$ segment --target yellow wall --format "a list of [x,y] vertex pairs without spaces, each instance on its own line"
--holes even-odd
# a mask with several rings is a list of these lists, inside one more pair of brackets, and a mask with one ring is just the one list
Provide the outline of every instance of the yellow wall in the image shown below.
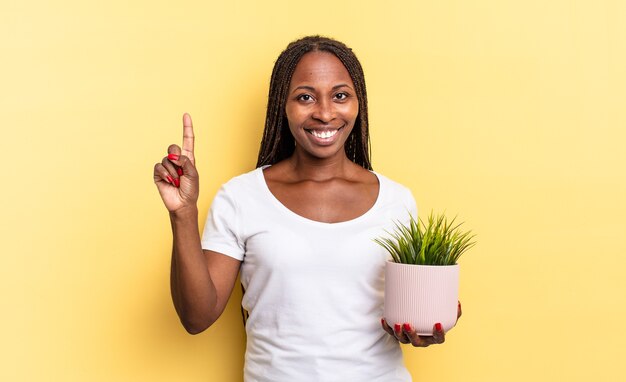
[[289,41],[306,34],[321,33],[343,40],[354,48],[363,63],[369,86],[374,168],[412,188],[422,213],[433,210],[458,214],[478,235],[479,244],[462,260],[461,295],[465,314],[444,346],[421,349],[405,348],[406,361],[416,381],[614,381],[626,379],[622,359],[626,333],[622,324],[626,310],[625,168],[626,114],[626,3],[622,1],[394,1],[388,2],[203,1],[16,1],[0,3],[0,118],[3,166],[0,288],[2,292],[0,381],[239,381],[244,341],[237,300],[232,302],[217,325],[198,337],[188,336],[178,323],[168,293],[170,231],[168,219],[152,181],[152,167],[170,143],[180,142],[181,113],[188,111],[194,117],[201,184],[201,219],[220,183],[253,167],[263,124],[268,82],[274,59]]

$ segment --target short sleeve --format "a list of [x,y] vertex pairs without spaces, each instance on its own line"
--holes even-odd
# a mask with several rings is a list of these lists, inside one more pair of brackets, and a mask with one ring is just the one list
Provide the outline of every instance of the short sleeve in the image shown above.
[[413,217],[416,221],[418,217],[418,213],[415,199],[411,191],[407,187],[401,186],[401,187],[398,191],[398,202],[402,207],[398,211],[399,215],[396,221],[397,221],[407,226],[410,222],[410,217]]
[[407,187],[406,191],[406,195],[407,193],[405,204],[410,214],[415,218],[417,218],[418,214],[417,206],[416,203],[415,199],[411,191]]
[[245,245],[242,239],[239,230],[239,219],[237,205],[235,199],[229,194],[223,185],[216,195],[213,201],[206,220],[201,242],[203,249],[217,252],[242,261],[244,257],[245,249]]

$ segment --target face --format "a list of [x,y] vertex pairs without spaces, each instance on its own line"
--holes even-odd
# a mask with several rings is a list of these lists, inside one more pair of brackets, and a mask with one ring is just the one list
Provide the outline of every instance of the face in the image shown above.
[[345,156],[344,145],[354,126],[358,113],[358,101],[352,80],[346,68],[336,56],[327,52],[309,52],[303,56],[297,65],[291,80],[286,105],[286,113],[290,130],[296,141],[296,154],[304,154],[315,158],[324,159],[340,156]]

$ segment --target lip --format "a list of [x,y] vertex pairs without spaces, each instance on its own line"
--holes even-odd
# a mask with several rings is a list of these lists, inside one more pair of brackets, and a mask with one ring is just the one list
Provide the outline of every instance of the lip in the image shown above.
[[[323,146],[327,146],[331,145],[337,141],[339,137],[343,130],[344,126],[336,128],[318,128],[304,129],[307,134],[306,134],[313,143],[317,145]],[[323,138],[313,135],[313,131],[320,133],[325,132],[336,131],[335,134],[327,138]]]

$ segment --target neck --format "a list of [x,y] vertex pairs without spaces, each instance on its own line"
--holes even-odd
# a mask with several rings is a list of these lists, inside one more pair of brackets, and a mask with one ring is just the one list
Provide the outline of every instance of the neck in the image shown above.
[[293,173],[298,174],[298,178],[317,181],[322,181],[340,177],[346,177],[350,169],[355,164],[349,160],[343,150],[336,155],[330,158],[314,158],[307,155],[296,149],[294,153],[288,160]]

